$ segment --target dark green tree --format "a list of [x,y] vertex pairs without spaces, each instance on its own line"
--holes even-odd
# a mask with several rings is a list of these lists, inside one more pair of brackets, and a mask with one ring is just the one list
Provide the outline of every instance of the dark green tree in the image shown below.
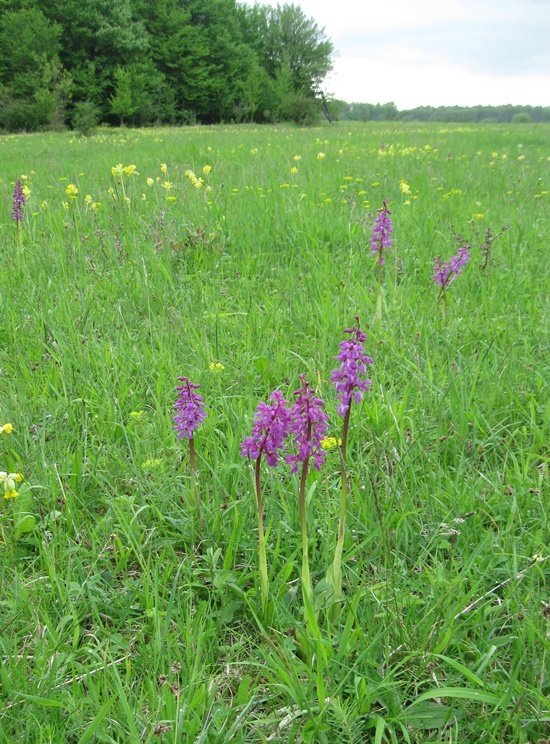
[[62,124],[64,107],[70,94],[70,78],[59,62],[61,27],[49,21],[40,10],[31,7],[13,12],[4,12],[0,17],[0,126],[12,130],[35,129],[41,127]]

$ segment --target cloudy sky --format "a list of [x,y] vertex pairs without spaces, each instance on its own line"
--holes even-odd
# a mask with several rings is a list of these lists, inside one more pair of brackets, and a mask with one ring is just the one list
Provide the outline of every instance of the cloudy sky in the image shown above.
[[[550,0],[294,0],[308,17],[312,17],[332,41],[338,53],[334,62],[334,69],[327,81],[327,91],[349,102],[395,102],[399,110],[424,105],[528,104],[550,106]],[[258,0],[262,4],[277,5],[277,0]]]

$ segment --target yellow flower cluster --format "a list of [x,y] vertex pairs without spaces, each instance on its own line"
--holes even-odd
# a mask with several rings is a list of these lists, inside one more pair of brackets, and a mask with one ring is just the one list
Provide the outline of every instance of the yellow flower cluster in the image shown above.
[[4,471],[0,471],[0,483],[3,483],[4,491],[4,498],[7,499],[18,497],[18,493],[15,487],[15,483],[23,480],[22,474],[18,473],[9,473],[9,474]]
[[149,459],[145,461],[142,465],[142,469],[148,470],[153,469],[158,467],[162,464],[162,460],[158,458],[154,458],[156,459]]
[[337,439],[333,437],[326,437],[321,440],[321,448],[327,451],[332,451],[337,447],[342,445],[341,437]]
[[129,177],[133,175],[139,175],[136,169],[138,167],[134,164],[125,166],[120,163],[110,169],[113,177],[117,177],[121,178],[125,174]]
[[73,200],[77,198],[78,193],[78,189],[74,184],[70,183],[66,188],[66,193],[69,198]]
[[9,434],[12,433],[13,429],[13,425],[11,423],[7,423],[0,427],[0,433],[5,433]]
[[204,179],[201,177],[197,178],[197,177],[193,171],[189,169],[185,171],[185,176],[190,180],[192,184],[196,189],[200,189],[204,183]]
[[214,372],[218,373],[222,372],[225,368],[224,365],[219,362],[213,363],[213,362],[209,365],[209,369]]

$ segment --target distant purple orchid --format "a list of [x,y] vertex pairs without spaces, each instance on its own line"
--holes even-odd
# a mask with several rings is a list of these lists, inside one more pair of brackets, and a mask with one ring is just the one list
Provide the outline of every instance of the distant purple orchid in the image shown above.
[[288,402],[280,391],[275,391],[270,395],[271,404],[260,402],[257,407],[251,436],[244,439],[241,445],[241,456],[247,456],[256,461],[263,453],[269,465],[275,467],[278,461],[278,450],[283,448],[285,439],[289,433],[290,413],[287,408]]
[[323,411],[324,403],[322,399],[315,397],[314,392],[310,387],[303,374],[299,376],[302,386],[292,394],[296,397],[296,401],[290,412],[290,422],[289,431],[294,437],[295,443],[298,447],[298,453],[286,456],[286,462],[291,465],[291,473],[297,473],[300,463],[304,463],[313,456],[314,468],[319,470],[325,461],[325,455],[322,448],[321,443],[328,429],[328,415]]
[[22,221],[23,217],[22,208],[25,205],[26,201],[23,191],[21,179],[19,178],[15,184],[15,188],[13,194],[13,202],[12,217],[14,221],[18,224]]
[[340,370],[335,369],[331,373],[331,381],[335,383],[337,396],[340,402],[336,410],[341,417],[345,417],[350,408],[353,399],[357,403],[361,402],[363,392],[369,392],[372,384],[371,380],[359,378],[365,376],[368,364],[373,364],[373,360],[365,354],[363,343],[366,339],[366,335],[360,330],[359,321],[359,316],[355,316],[357,326],[345,329],[344,333],[351,335],[350,339],[342,341],[340,345],[341,353],[334,358],[342,362]]
[[201,395],[195,392],[201,386],[191,382],[185,377],[178,377],[183,384],[177,387],[178,397],[174,407],[176,412],[174,419],[175,426],[173,427],[178,433],[178,439],[186,438],[192,441],[195,429],[203,423],[206,416],[203,399]]
[[391,212],[388,207],[390,200],[384,200],[382,208],[377,210],[378,214],[375,220],[372,236],[371,245],[371,255],[374,256],[378,255],[378,263],[381,267],[385,261],[383,253],[385,249],[390,250],[393,244],[391,237],[393,229],[393,225],[389,216]]
[[471,257],[470,249],[470,245],[464,245],[458,249],[458,253],[446,262],[442,262],[441,256],[438,256],[434,265],[434,273],[431,278],[440,288],[443,292],[455,278],[460,274],[463,268],[469,261]]

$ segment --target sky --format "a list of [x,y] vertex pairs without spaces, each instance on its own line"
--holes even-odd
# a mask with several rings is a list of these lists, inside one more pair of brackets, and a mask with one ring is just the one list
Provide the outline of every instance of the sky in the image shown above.
[[[334,69],[326,81],[325,91],[348,102],[384,103],[393,101],[400,110],[427,105],[434,106],[457,105],[463,106],[512,104],[550,106],[550,0],[279,0],[297,5],[322,28],[335,47]],[[277,0],[258,0],[261,5],[277,5]]]

